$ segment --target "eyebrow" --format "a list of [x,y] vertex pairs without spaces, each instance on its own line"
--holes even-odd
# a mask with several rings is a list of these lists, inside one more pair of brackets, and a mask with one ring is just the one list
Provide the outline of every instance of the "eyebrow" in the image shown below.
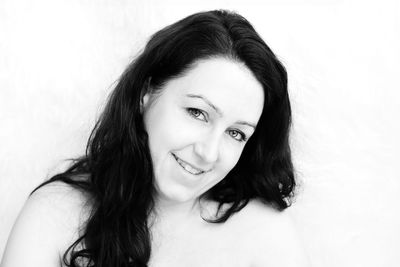
[[[218,115],[222,117],[223,115],[222,111],[217,107],[209,100],[205,97],[201,95],[191,94],[186,94],[187,97],[192,98],[197,98],[201,99],[213,109],[215,110]],[[251,127],[255,129],[256,128],[255,124],[250,123],[245,121],[237,121],[236,124],[246,125]]]

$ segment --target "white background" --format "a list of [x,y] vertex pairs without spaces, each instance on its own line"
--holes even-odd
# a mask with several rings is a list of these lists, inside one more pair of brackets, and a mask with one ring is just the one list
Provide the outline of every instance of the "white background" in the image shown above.
[[400,252],[400,177],[397,165],[400,131],[399,119],[400,109],[400,4],[394,0],[367,1],[303,0],[218,1],[214,0],[191,1],[122,1],[0,0],[0,256],[4,248],[8,234],[19,211],[31,190],[42,181],[65,166],[64,159],[75,157],[83,153],[87,137],[110,91],[126,65],[140,50],[153,32],[194,12],[219,8],[232,9],[246,17],[288,68],[294,119],[292,142],[294,162],[302,185],[296,202],[292,208],[300,234],[314,266],[320,267],[367,266],[399,266],[398,256]]

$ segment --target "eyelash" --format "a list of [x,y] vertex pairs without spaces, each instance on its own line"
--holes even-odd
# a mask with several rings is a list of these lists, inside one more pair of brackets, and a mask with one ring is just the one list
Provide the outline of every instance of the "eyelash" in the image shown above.
[[[207,118],[206,117],[205,112],[202,111],[198,109],[194,108],[188,108],[186,109],[190,116],[194,117],[196,119],[203,121],[208,122]],[[195,112],[201,113],[198,116],[194,115]],[[200,119],[199,117],[201,114],[204,118],[205,119]]]
[[241,132],[237,130],[228,130],[231,132],[235,132],[241,136],[240,139],[235,139],[237,138],[233,137],[234,139],[240,142],[244,142],[247,141],[247,137]]
[[[204,111],[194,108],[186,108],[186,109],[189,114],[189,115],[198,120],[205,121],[203,122],[208,122]],[[234,132],[240,135],[240,139],[235,138],[234,136],[230,135],[232,138],[239,142],[243,142],[247,141],[247,137],[246,136],[243,132],[236,130],[229,130],[230,133]],[[199,117],[201,114],[204,118],[205,119],[200,119]],[[197,117],[194,113],[198,114]]]

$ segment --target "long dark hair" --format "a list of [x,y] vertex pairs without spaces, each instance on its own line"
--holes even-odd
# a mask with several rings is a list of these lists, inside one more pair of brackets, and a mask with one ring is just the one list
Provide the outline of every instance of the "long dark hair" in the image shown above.
[[[154,206],[153,168],[140,108],[140,100],[149,88],[161,88],[169,79],[180,76],[198,60],[216,57],[222,57],[244,63],[262,85],[265,93],[264,108],[255,132],[246,145],[238,162],[228,175],[218,184],[205,193],[202,197],[218,202],[220,207],[227,203],[229,208],[208,222],[219,223],[225,222],[230,216],[239,211],[252,199],[256,198],[278,210],[283,210],[290,205],[295,186],[295,182],[290,149],[288,140],[291,121],[291,111],[287,88],[287,75],[284,67],[246,19],[236,13],[221,10],[193,14],[159,31],[152,36],[142,52],[127,68],[120,78],[108,101],[105,109],[94,128],[88,141],[85,156],[75,160],[69,169],[53,177],[38,187],[56,181],[61,181],[84,191],[90,195],[93,203],[91,213],[80,236],[68,249],[64,255],[64,263],[70,267],[81,266],[147,266],[151,252],[149,227],[147,220]],[[88,178],[78,178],[84,175]]]

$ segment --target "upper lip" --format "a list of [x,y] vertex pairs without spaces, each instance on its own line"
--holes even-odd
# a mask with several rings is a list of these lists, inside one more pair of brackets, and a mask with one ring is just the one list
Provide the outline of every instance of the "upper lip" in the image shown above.
[[204,173],[209,171],[210,170],[205,170],[194,165],[190,163],[189,163],[186,161],[182,159],[173,153],[172,154],[174,157],[179,159],[185,163],[191,166],[191,167],[203,172],[204,172]]

